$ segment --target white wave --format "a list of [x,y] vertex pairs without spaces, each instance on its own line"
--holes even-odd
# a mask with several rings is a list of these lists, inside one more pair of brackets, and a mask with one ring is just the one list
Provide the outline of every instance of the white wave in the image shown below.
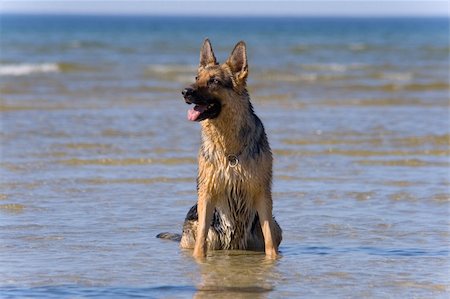
[[60,70],[58,64],[54,63],[49,63],[33,64],[24,63],[20,64],[0,64],[0,76],[23,76],[32,74],[37,73],[44,73],[59,72]]
[[154,65],[149,65],[147,68],[148,71],[161,74],[183,73],[192,73],[197,71],[197,67],[193,66],[185,65],[172,65],[156,64],[152,64]]
[[332,63],[328,63],[326,64],[308,64],[302,65],[302,68],[306,70],[315,71],[324,71],[341,72],[345,72],[349,70],[353,70],[360,69],[364,68],[364,65],[359,63],[347,64]]
[[152,77],[162,80],[179,82],[185,84],[194,82],[195,75],[197,71],[197,67],[193,66],[185,65],[179,65],[171,64],[173,65],[156,64],[146,66],[146,74]]
[[319,75],[312,73],[305,74],[307,73],[304,74],[293,75],[289,74],[281,74],[273,76],[272,80],[280,81],[285,82],[313,82],[317,80]]
[[299,74],[291,73],[286,73],[273,70],[267,70],[269,71],[255,72],[254,78],[259,81],[273,81],[290,83],[307,82],[315,82],[318,78],[318,74],[314,73],[303,73]]

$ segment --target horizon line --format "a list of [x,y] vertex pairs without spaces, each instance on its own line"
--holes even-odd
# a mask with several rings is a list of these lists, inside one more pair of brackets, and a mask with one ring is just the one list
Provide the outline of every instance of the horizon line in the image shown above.
[[84,12],[26,12],[4,11],[0,11],[0,16],[49,16],[47,17],[55,16],[66,17],[64,16],[91,17],[174,17],[197,18],[212,18],[216,17],[233,18],[256,18],[260,17],[265,18],[280,18],[284,17],[293,18],[366,18],[446,18],[450,20],[450,15],[446,14],[431,14],[427,15],[413,14],[405,15],[407,14],[389,14],[385,15],[381,14],[308,14],[233,14],[235,15],[227,14],[217,14],[201,15],[189,14],[191,15],[172,13],[168,14],[164,13],[110,13]]

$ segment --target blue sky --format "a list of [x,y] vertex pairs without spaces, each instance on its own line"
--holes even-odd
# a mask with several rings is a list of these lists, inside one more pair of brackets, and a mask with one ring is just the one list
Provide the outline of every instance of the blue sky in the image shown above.
[[161,1],[114,0],[104,1],[73,0],[43,1],[37,0],[33,1],[21,0],[0,0],[0,12],[4,13],[63,14],[100,14],[151,15],[183,15],[187,16],[194,15],[252,16],[263,15],[281,16],[285,15],[290,16],[449,16],[449,1],[425,1],[410,1],[404,0],[390,1],[382,0],[374,1],[364,0],[342,1],[333,0],[297,1],[223,1],[216,0],[202,1],[175,1],[171,0]]

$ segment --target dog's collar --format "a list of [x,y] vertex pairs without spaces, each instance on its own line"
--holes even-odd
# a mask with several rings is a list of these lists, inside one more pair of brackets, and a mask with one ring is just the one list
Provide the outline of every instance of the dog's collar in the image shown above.
[[[230,167],[233,168],[239,165],[240,161],[239,162],[239,157],[241,156],[245,149],[246,149],[247,145],[246,145],[242,147],[242,149],[237,153],[227,153],[224,151],[217,149],[216,148],[216,153],[220,153],[219,157],[220,156],[224,156],[226,159]],[[204,157],[208,159],[209,156],[205,156],[205,153],[202,149],[202,153]]]
[[246,144],[238,153],[234,154],[225,154],[226,157],[230,167],[234,168],[235,167],[240,163],[239,158],[247,146]]

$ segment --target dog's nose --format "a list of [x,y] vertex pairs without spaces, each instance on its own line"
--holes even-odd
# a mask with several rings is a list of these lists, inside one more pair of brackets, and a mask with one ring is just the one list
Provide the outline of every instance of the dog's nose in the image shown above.
[[188,87],[186,88],[182,91],[182,94],[184,97],[189,96],[193,94],[193,89]]

